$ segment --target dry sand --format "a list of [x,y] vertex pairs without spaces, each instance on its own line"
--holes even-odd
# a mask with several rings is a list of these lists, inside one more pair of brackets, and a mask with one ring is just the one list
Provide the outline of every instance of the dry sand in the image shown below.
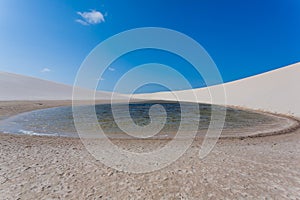
[[[300,199],[300,129],[287,134],[264,137],[240,139],[223,139],[219,141],[211,153],[203,161],[197,157],[202,140],[197,140],[181,158],[169,166],[159,171],[143,174],[131,174],[114,170],[105,166],[90,155],[84,147],[79,139],[71,138],[43,137],[33,136],[0,134],[0,199]],[[71,104],[67,101],[41,101],[37,102],[0,102],[0,116],[9,116],[17,113],[36,109]],[[168,141],[160,140],[148,140],[144,141],[126,140],[114,140],[115,143],[127,149],[149,150],[162,145]]]

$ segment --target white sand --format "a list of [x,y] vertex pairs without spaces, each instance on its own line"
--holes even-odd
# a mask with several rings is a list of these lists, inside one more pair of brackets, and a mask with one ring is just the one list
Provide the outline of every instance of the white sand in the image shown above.
[[195,92],[198,102],[207,103],[212,103],[209,92],[215,94],[213,103],[220,104],[224,104],[222,101],[223,97],[220,91],[225,88],[227,105],[238,106],[253,109],[274,112],[291,115],[298,117],[300,117],[300,63],[297,63],[292,65],[258,75],[220,85],[212,86],[207,88],[203,88],[190,90],[176,91],[172,93],[170,92],[163,92],[147,94],[141,94],[135,95],[132,97],[141,99],[164,100],[176,100],[174,94],[179,96],[181,101],[193,102],[195,98],[193,96]]
[[[73,86],[63,84],[31,77],[20,75],[4,72],[0,72],[0,101],[18,100],[71,100],[72,98]],[[107,92],[97,91],[96,99],[101,100],[107,100],[111,98],[111,93]],[[81,99],[85,99],[89,91],[85,89],[80,89],[80,93]],[[115,99],[120,99],[125,98],[121,95],[115,94]]]

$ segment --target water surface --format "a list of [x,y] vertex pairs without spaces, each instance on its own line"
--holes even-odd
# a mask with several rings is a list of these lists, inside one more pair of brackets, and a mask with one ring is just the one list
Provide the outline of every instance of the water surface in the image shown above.
[[[10,133],[37,135],[62,136],[71,137],[78,137],[78,135],[73,122],[72,107],[57,107],[29,112],[18,115],[2,121],[0,123],[0,131]],[[194,108],[193,104],[185,104],[185,108],[189,111],[185,115],[188,119],[182,126],[188,131],[192,124],[194,125],[199,120],[198,134],[204,134],[208,128],[211,118],[212,108],[217,114],[220,113],[220,119],[223,112],[226,108],[226,119],[224,127],[224,132],[228,131],[245,129],[257,126],[264,126],[271,125],[277,120],[270,116],[258,113],[217,106],[213,106],[205,104],[198,104],[201,115],[199,116],[197,110],[193,110]],[[113,117],[110,104],[103,104],[101,105],[96,105],[95,108],[99,124],[108,137],[128,137],[117,125]],[[159,102],[159,104],[163,106],[167,114],[166,123],[163,128],[155,137],[173,137],[177,130],[181,121],[181,108],[179,103],[163,103]],[[158,103],[153,102],[149,103],[136,103],[128,105],[131,117],[135,124],[142,126],[148,125],[151,121],[149,115],[149,108]],[[127,108],[127,105],[120,104],[116,106],[120,113]],[[125,124],[130,122],[127,117],[118,116],[120,121]],[[153,114],[157,120],[164,116],[159,112],[158,112]],[[89,116],[87,115],[83,121],[88,121]],[[82,109],[88,108],[88,106],[82,106]]]

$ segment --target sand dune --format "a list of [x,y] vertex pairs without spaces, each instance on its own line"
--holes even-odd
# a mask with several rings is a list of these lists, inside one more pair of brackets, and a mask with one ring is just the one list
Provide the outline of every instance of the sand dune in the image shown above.
[[[188,90],[169,92],[163,92],[133,95],[131,98],[145,100],[176,100],[174,94],[180,97],[180,101],[209,103],[224,104],[224,96],[221,90],[225,90],[227,105],[238,106],[253,109],[257,109],[266,111],[282,113],[300,117],[300,86],[299,82],[300,68],[300,62],[292,65],[258,75],[235,81],[219,85],[204,88]],[[57,83],[30,77],[3,72],[0,72],[0,100],[68,100],[72,99],[72,86]],[[109,100],[112,93],[98,91],[96,97],[98,99]],[[126,95],[117,94],[113,97],[117,99],[126,99]],[[88,91],[83,88],[81,91],[83,100]],[[211,94],[215,94],[212,102]],[[197,98],[195,98],[194,93]]]
[[[20,75],[4,72],[0,72],[0,101],[17,100],[72,100],[72,94],[73,90],[72,86],[53,82],[36,78]],[[102,100],[107,100],[111,98],[111,93],[98,91],[96,97],[97,99]],[[83,89],[79,89],[82,99],[84,99],[89,90]],[[121,95],[116,95],[116,97],[121,99],[124,97]]]
[[[175,91],[174,94],[180,96],[180,101],[185,101],[192,102],[194,98],[193,95],[196,94],[198,102],[211,103],[210,93],[216,92],[214,103],[219,104],[224,104],[220,91],[224,86],[226,97],[227,105],[239,106],[247,108],[275,112],[292,115],[298,117],[300,117],[300,73],[300,62],[292,65],[258,75],[220,85],[213,86],[206,88],[195,89],[191,90]],[[176,100],[174,95],[170,92],[158,92],[160,93],[144,94],[133,95],[134,98],[145,99],[174,100]]]

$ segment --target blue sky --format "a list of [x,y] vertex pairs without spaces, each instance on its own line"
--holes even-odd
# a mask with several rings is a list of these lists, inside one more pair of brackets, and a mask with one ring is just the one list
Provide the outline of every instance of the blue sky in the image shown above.
[[[216,63],[223,78],[224,82],[235,80],[268,71],[300,61],[300,0],[269,0],[263,1],[255,0],[251,1],[229,0],[210,1],[204,0],[176,1],[172,0],[128,0],[124,1],[108,0],[30,0],[23,1],[14,0],[0,0],[0,71],[5,71],[32,76],[72,85],[77,72],[82,62],[91,50],[102,41],[118,33],[129,29],[141,27],[163,27],[179,31],[191,37],[200,43],[207,51]],[[201,87],[203,83],[201,79],[184,60],[165,52],[150,50],[140,52],[133,52],[117,60],[105,74],[101,81],[103,85],[100,89],[111,90],[120,76],[136,65],[151,62],[161,62],[172,66],[184,74],[194,87]],[[140,92],[150,92],[162,90],[164,88],[153,85],[141,88]],[[179,84],[177,89],[184,89]],[[149,76],[149,74],[143,74],[140,76]],[[160,72],[153,72],[153,76]]]

